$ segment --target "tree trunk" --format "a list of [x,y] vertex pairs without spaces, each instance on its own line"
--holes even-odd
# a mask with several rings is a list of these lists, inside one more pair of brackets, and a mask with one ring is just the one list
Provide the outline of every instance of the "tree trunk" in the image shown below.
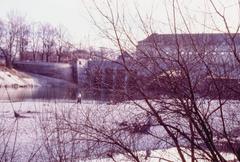
[[49,62],[49,54],[47,54],[46,57],[46,62]]
[[12,69],[13,68],[12,61],[11,57],[9,56],[5,56],[5,63],[7,68]]
[[42,53],[41,56],[41,61],[44,61],[44,53]]
[[58,55],[58,63],[62,62],[61,61],[61,57],[62,56]]
[[33,60],[35,63],[36,59],[36,54],[37,53],[33,52]]
[[24,54],[21,50],[19,53],[20,59],[22,62],[24,59]]
[[11,69],[13,66],[12,65],[12,61],[11,56],[8,51],[3,49],[3,48],[0,47],[0,51],[3,55],[5,59],[5,64],[7,68]]

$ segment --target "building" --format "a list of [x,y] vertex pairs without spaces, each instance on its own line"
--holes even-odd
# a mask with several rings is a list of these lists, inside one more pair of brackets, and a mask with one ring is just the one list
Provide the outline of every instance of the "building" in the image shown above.
[[[138,42],[136,53],[137,60],[140,62],[141,66],[138,67],[140,75],[150,82],[152,87],[156,90],[156,87],[160,87],[159,90],[163,87],[169,87],[166,85],[158,85],[164,83],[164,74],[166,79],[177,80],[179,84],[184,86],[186,83],[185,79],[190,76],[192,84],[198,84],[198,91],[202,93],[216,95],[216,89],[221,89],[218,91],[229,91],[233,92],[232,89],[236,89],[236,93],[227,96],[236,96],[238,91],[240,92],[239,82],[240,78],[240,74],[238,56],[240,56],[240,34],[230,34],[220,33],[208,34],[204,33],[194,34],[158,34],[154,33],[143,40]],[[180,71],[181,76],[166,75],[166,71],[171,71],[172,74]],[[161,83],[155,81],[161,78]]]

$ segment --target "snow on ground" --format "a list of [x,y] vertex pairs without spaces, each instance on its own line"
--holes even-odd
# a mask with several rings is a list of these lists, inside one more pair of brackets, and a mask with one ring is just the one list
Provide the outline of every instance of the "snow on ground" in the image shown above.
[[[33,100],[35,101],[15,102],[6,102],[0,103],[0,128],[2,129],[9,128],[7,129],[13,128],[18,130],[17,137],[17,150],[20,150],[20,155],[18,155],[18,162],[25,161],[30,157],[29,152],[36,151],[39,147],[43,147],[42,142],[41,135],[41,124],[45,123],[49,127],[53,124],[55,115],[56,112],[60,113],[64,113],[71,117],[74,122],[74,117],[79,121],[84,118],[84,115],[89,114],[89,116],[96,125],[104,124],[106,127],[113,128],[120,123],[124,121],[130,121],[139,120],[140,115],[143,111],[139,109],[134,109],[135,105],[131,102],[125,103],[118,103],[114,105],[105,103],[100,103],[93,101],[88,101],[84,100],[82,104],[76,104],[75,101],[53,100],[49,101]],[[154,145],[158,148],[163,148],[151,151],[151,156],[145,161],[152,162],[159,161],[159,157],[171,160],[175,162],[180,161],[175,148],[164,147],[160,145],[156,145],[156,140],[150,139],[148,135],[138,135],[139,142],[135,144],[138,145],[138,150],[143,150],[150,149]],[[113,155],[117,162],[118,161],[123,161],[125,162],[130,161],[122,155],[117,155]],[[107,158],[91,160],[87,162],[107,162],[112,160]],[[18,119],[14,118],[13,110],[14,110],[24,117]],[[139,151],[138,154],[144,159],[147,151]],[[224,154],[224,157],[229,158],[229,160],[235,158],[230,154]],[[150,129],[153,131],[162,131],[162,129],[158,127]],[[143,105],[145,102],[137,101],[138,103]],[[165,133],[162,133],[163,138]],[[206,162],[202,160],[201,162]],[[15,137],[14,135],[11,137]],[[103,148],[99,148],[100,150]]]
[[31,77],[24,73],[13,69],[9,69],[1,66],[0,69],[0,85],[6,87],[23,87],[32,86],[34,85],[34,81]]
[[69,86],[73,87],[76,86],[72,83],[60,79],[50,78],[52,77],[47,77],[40,75],[22,72],[18,71],[14,69],[9,69],[3,66],[0,66],[0,86],[3,87],[15,87],[13,88],[22,87],[29,87],[33,86],[56,87]]
[[[8,129],[13,128],[18,130],[17,137],[17,150],[19,150],[18,157],[18,162],[25,161],[29,156],[29,152],[36,151],[39,147],[43,148],[44,146],[41,136],[42,130],[39,128],[44,125],[52,129],[51,124],[55,124],[54,122],[55,112],[67,114],[67,116],[72,116],[71,120],[78,120],[80,124],[86,119],[84,115],[88,113],[95,126],[100,126],[105,125],[106,127],[113,128],[117,126],[119,122],[130,119],[135,120],[135,115],[142,112],[133,108],[132,104],[119,103],[115,105],[111,105],[104,103],[98,103],[94,101],[85,101],[81,104],[76,104],[75,101],[67,102],[63,100],[53,100],[48,102],[40,101],[36,101],[14,102],[13,103],[5,102],[0,104],[0,124],[1,122],[0,128],[3,129],[7,128]],[[158,141],[151,140],[149,136],[145,136],[141,137],[141,141],[137,145],[138,149],[143,150],[146,148],[151,148],[151,145],[155,145]],[[13,111],[15,111],[24,117],[16,120],[14,117]],[[100,152],[104,150],[108,150],[108,148],[103,148],[100,145],[99,148],[96,148],[96,152]],[[11,140],[11,143],[15,143],[14,142],[15,137],[13,133]],[[79,151],[84,155],[79,155],[83,157],[86,155],[83,151]],[[84,145],[84,142],[80,144],[80,145]]]
[[[162,149],[154,150],[150,151],[150,154],[147,158],[146,155],[146,151],[140,151],[136,153],[140,157],[140,161],[145,162],[181,162],[181,158],[179,156],[176,148],[174,147],[172,148],[166,149]],[[90,160],[81,160],[78,162],[131,162],[131,160],[127,157],[123,155],[114,155],[113,158],[92,159]],[[197,162],[209,162],[209,160],[203,159],[200,151],[196,151],[196,156]],[[236,158],[233,154],[229,153],[222,153],[222,154],[225,159],[229,161],[231,160],[235,160]],[[186,158],[186,162],[191,162],[190,151],[182,148],[185,152],[184,157]]]

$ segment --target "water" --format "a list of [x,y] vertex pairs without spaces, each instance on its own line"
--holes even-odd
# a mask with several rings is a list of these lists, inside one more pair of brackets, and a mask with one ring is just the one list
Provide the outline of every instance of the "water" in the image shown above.
[[[44,87],[20,88],[0,88],[0,101],[16,101],[37,100],[51,100],[55,99],[60,100],[76,100],[76,96],[78,95],[79,91],[79,89],[75,87],[76,88],[70,87],[46,87],[42,86]],[[81,89],[82,98],[83,100],[87,100],[104,101],[104,102],[109,101],[122,101],[123,99],[123,91],[114,91],[111,89],[91,89],[93,90],[87,89],[83,89],[82,91]]]
[[18,101],[30,100],[41,99],[51,100],[52,99],[65,99],[69,100],[76,99],[77,88],[63,87],[33,87],[31,88],[0,88],[0,100],[5,101],[5,100]]

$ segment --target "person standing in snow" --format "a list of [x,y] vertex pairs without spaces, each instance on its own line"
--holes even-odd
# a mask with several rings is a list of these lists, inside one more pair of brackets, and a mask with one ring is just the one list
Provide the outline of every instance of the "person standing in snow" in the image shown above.
[[77,103],[80,103],[81,105],[81,93],[79,92],[77,96]]

